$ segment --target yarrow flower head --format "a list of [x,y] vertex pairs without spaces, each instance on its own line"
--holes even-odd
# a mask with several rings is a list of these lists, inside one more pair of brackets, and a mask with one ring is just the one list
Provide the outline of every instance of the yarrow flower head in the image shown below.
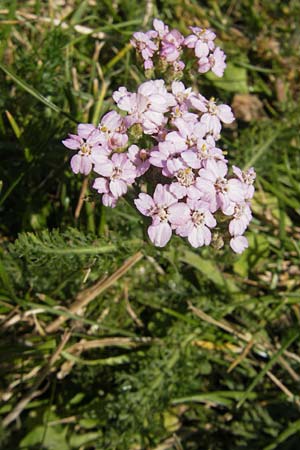
[[197,92],[179,80],[185,68],[185,62],[194,60],[198,73],[212,72],[221,77],[226,66],[224,52],[215,45],[216,35],[211,29],[190,26],[191,33],[185,37],[178,29],[171,29],[159,19],[153,19],[153,30],[135,32],[130,42],[142,60],[146,75],[159,75],[152,79],[141,83],[133,93],[124,86],[119,87],[112,95],[116,107],[104,115],[98,125],[88,124],[78,124],[77,134],[71,134],[62,142],[67,148],[76,152],[71,159],[71,167],[74,173],[88,175],[93,171],[96,175],[91,185],[105,206],[114,208],[124,195],[144,217],[147,224],[148,237],[155,246],[164,247],[174,235],[186,240],[194,248],[228,242],[233,252],[242,253],[249,245],[244,234],[252,218],[251,203],[254,193],[255,172],[253,168],[242,170],[234,165],[230,168],[224,152],[219,144],[223,127],[235,121],[230,106]]

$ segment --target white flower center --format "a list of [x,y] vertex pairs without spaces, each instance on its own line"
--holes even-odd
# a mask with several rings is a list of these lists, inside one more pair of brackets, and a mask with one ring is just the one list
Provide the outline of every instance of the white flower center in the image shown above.
[[245,209],[246,208],[242,205],[235,205],[234,211],[234,215],[233,213],[235,219],[239,219],[243,216]]
[[192,215],[192,220],[195,225],[199,226],[204,225],[205,221],[205,214],[202,212],[198,211],[194,211]]
[[199,31],[194,34],[200,39],[200,40],[204,42],[208,42],[207,38],[204,37],[205,32],[206,34],[207,29],[205,28],[203,28],[200,33]]
[[142,161],[146,161],[149,157],[149,153],[146,151],[148,150],[142,149],[139,152],[139,157]]
[[180,184],[186,187],[187,187],[193,184],[195,179],[194,174],[191,168],[185,168],[187,169],[182,169],[177,172],[176,177]]
[[221,177],[220,177],[216,179],[214,186],[216,190],[217,193],[225,193],[227,192],[227,188],[228,182],[225,178]]
[[158,207],[157,212],[157,214],[161,220],[162,221],[167,221],[168,217],[168,214],[165,208],[163,207]]
[[251,171],[246,171],[248,172],[242,172],[242,178],[245,183],[249,185],[253,185],[255,178],[255,173]]
[[164,222],[168,220],[168,215],[167,210],[166,212],[167,207],[163,205],[155,205],[149,209],[149,214],[150,216],[157,215],[163,223]]
[[80,150],[82,154],[87,156],[91,154],[91,146],[85,142],[80,145]]
[[122,169],[119,167],[115,167],[113,170],[111,177],[112,180],[119,179],[121,177],[122,173]]
[[200,148],[199,150],[198,148],[197,154],[197,158],[201,160],[204,158],[206,158],[208,155],[208,148],[206,144],[204,143],[203,143]]
[[215,102],[214,98],[211,98],[208,103],[207,108],[209,113],[213,115],[216,115],[217,113],[217,106]]
[[186,139],[186,143],[188,147],[192,147],[196,144],[197,140],[195,137],[195,136],[192,135],[192,136],[187,137]]
[[213,55],[210,55],[209,58],[208,58],[211,65],[212,66],[216,65],[215,64],[215,59]]

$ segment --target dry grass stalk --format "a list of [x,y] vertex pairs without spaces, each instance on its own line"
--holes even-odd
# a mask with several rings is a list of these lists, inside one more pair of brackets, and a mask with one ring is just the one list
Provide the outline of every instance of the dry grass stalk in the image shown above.
[[[126,260],[120,268],[108,278],[102,279],[89,288],[86,289],[78,294],[75,300],[68,310],[70,313],[75,314],[82,310],[84,308],[93,300],[111,286],[120,278],[126,273],[138,262],[143,258],[143,254],[139,251],[134,255],[130,258]],[[58,330],[58,329],[64,322],[68,320],[68,317],[64,316],[60,316],[46,327],[46,333],[52,333]]]
[[34,398],[42,394],[45,389],[40,391],[38,389],[47,376],[50,371],[52,367],[58,359],[64,347],[70,338],[72,333],[68,331],[69,332],[65,332],[58,347],[51,357],[47,365],[42,368],[41,369],[36,381],[28,393],[22,398],[8,415],[3,419],[2,424],[3,428],[5,428],[11,423],[17,419],[20,415],[29,402]]

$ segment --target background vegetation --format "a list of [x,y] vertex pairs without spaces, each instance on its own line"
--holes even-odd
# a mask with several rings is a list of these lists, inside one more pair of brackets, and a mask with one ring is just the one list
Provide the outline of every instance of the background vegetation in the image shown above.
[[[142,0],[0,0],[0,146],[1,156],[0,179],[0,233],[1,407],[0,448],[7,449],[210,450],[265,449],[298,450],[300,443],[300,267],[300,132],[300,52],[300,1],[236,0],[207,1],[185,0],[146,1]],[[191,81],[207,96],[211,94],[232,105],[238,120],[225,134],[222,145],[228,150],[230,161],[244,167],[254,165],[258,175],[254,204],[255,218],[248,233],[250,248],[240,257],[226,249],[193,251],[178,238],[162,251],[152,247],[144,240],[141,218],[124,202],[115,210],[104,209],[82,176],[75,176],[69,169],[70,153],[60,143],[69,131],[75,130],[77,122],[97,121],[112,105],[111,92],[122,84],[133,89],[143,79],[128,41],[134,31],[149,27],[155,16],[186,33],[189,25],[210,26],[217,32],[220,44],[227,53],[228,67],[222,80],[205,75]]]

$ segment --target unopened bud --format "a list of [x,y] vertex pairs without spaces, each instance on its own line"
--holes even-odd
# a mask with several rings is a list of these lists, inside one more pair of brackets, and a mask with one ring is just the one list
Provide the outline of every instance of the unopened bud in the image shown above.
[[144,71],[146,79],[150,79],[154,78],[154,68],[149,68],[151,69],[145,69],[145,73]]
[[169,66],[169,65],[165,58],[161,58],[160,56],[156,65],[156,67],[158,72],[165,73]]
[[165,75],[165,79],[167,83],[172,83],[170,82],[176,81],[181,79],[183,75],[183,73],[182,71],[178,71],[172,66],[170,66],[166,74]]
[[141,124],[137,123],[133,125],[128,129],[128,133],[131,139],[133,140],[137,140],[141,138],[143,134],[143,129]]
[[212,239],[211,244],[214,249],[219,250],[224,246],[224,242],[223,238],[220,233],[216,232],[212,235]]

